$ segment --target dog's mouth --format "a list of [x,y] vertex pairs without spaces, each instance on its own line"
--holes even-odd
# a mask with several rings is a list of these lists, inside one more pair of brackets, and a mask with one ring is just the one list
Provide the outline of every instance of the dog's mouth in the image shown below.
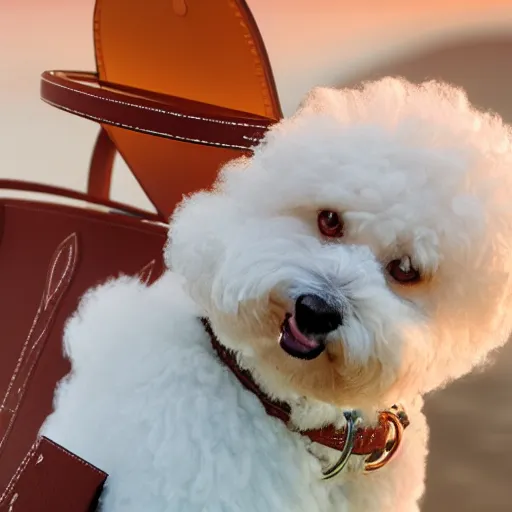
[[281,332],[279,340],[279,344],[284,351],[293,357],[305,360],[311,360],[317,358],[325,349],[325,339],[320,337],[308,337],[300,331],[293,315],[287,314],[281,328]]

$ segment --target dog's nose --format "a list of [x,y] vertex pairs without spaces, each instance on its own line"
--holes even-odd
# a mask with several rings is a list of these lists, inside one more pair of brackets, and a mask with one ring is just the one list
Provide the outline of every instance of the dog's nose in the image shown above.
[[304,334],[316,335],[326,334],[338,328],[342,323],[342,316],[341,312],[318,295],[310,294],[298,296],[295,306],[295,322],[300,331]]

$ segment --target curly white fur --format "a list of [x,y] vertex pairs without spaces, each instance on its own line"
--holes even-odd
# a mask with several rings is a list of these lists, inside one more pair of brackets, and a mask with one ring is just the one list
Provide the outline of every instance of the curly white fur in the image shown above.
[[[58,389],[55,409],[42,432],[111,474],[102,505],[104,512],[223,511],[357,512],[416,511],[423,489],[427,428],[421,412],[421,395],[467,373],[507,339],[512,326],[512,133],[498,117],[473,110],[462,90],[432,82],[414,86],[398,79],[385,79],[356,90],[313,90],[296,115],[274,126],[251,158],[233,161],[223,169],[214,191],[197,193],[183,202],[174,215],[166,255],[171,271],[149,288],[130,278],[119,278],[89,293],[67,327],[64,341],[74,369]],[[377,411],[399,401],[405,405],[412,420],[400,452],[388,466],[370,475],[361,474],[361,460],[353,460],[340,477],[327,483],[320,480],[322,462],[337,455],[313,444],[266,415],[261,405],[216,359],[198,317],[207,315],[221,342],[238,352],[240,364],[249,369],[266,392],[290,404],[294,426],[302,430],[330,423],[344,424],[342,410],[358,408],[368,422],[375,421]],[[282,320],[300,294],[318,293],[343,310],[345,322],[329,336],[326,353],[311,362],[290,358],[277,343]],[[345,223],[344,238],[334,242],[321,238],[315,220],[322,208],[339,212]],[[395,284],[386,271],[387,263],[398,258],[422,272],[421,282],[408,286]]]

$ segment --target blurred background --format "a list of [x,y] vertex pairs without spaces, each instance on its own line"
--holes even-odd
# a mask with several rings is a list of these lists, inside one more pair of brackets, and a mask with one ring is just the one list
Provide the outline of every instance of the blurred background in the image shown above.
[[[306,91],[314,85],[345,86],[386,75],[401,75],[414,82],[434,77],[465,87],[472,102],[481,108],[495,111],[512,123],[512,0],[431,0],[427,2],[364,0],[248,0],[267,47],[285,115],[291,114]],[[0,177],[32,180],[84,190],[89,160],[97,129],[95,124],[48,107],[39,100],[39,73],[46,69],[69,69],[94,70],[92,27],[93,0],[0,0]],[[431,453],[428,465],[427,491],[422,511],[503,512],[512,510],[512,349],[510,345],[494,356],[492,366],[428,397],[426,410],[431,428]],[[149,209],[153,208],[119,158],[113,182],[113,198]]]

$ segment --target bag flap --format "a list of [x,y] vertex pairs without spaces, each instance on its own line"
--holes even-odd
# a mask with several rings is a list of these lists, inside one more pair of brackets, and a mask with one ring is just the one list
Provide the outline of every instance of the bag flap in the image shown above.
[[0,512],[90,512],[96,509],[97,502],[106,479],[107,474],[71,453],[49,439],[42,437],[34,443],[13,474],[7,486],[0,493]]

